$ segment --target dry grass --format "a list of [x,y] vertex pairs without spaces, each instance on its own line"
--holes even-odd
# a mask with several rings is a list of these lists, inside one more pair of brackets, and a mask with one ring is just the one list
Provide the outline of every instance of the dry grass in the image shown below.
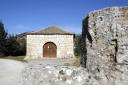
[[80,57],[76,58],[75,58],[72,64],[74,66],[80,66]]
[[66,66],[78,66],[76,67],[80,66],[80,57],[76,57],[72,59],[72,60],[68,63],[63,64]]
[[8,57],[3,57],[0,59],[10,59],[19,61],[26,62],[28,61],[24,60],[24,57],[26,56],[6,56]]

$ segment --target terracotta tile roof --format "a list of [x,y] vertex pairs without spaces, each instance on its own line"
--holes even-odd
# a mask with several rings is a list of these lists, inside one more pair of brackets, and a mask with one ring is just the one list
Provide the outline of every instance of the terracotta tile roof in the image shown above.
[[27,33],[31,35],[42,35],[40,34],[45,35],[53,35],[57,34],[61,35],[65,34],[66,35],[72,35],[74,33],[67,32],[55,26],[50,26],[46,28],[36,32]]

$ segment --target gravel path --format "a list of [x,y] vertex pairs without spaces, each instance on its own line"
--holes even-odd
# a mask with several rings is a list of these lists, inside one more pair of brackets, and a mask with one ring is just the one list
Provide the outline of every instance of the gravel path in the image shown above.
[[27,64],[18,61],[6,59],[0,59],[0,85],[18,85],[19,81],[18,82],[20,74],[20,73],[22,70],[26,65]]

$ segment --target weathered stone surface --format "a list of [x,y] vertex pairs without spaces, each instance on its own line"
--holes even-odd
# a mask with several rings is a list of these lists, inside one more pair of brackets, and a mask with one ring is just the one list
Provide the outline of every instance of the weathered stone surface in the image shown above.
[[92,74],[88,73],[87,70],[81,67],[78,68],[78,67],[61,66],[56,66],[44,65],[46,66],[40,65],[32,65],[34,66],[29,66],[25,68],[27,69],[24,69],[22,78],[21,83],[21,85],[99,85],[99,84],[95,78],[94,78]]
[[[86,42],[86,47],[87,51],[86,55],[87,59],[86,63],[87,69],[95,75],[97,79],[99,79],[101,85],[128,85],[128,63],[128,23],[128,7],[109,7],[111,8],[107,8],[91,12],[89,14],[83,21],[88,23],[83,23],[89,25],[83,25],[85,26],[84,29],[89,29],[87,30],[91,36],[92,42],[91,44],[90,41],[87,37]],[[87,32],[84,34],[88,37]]]

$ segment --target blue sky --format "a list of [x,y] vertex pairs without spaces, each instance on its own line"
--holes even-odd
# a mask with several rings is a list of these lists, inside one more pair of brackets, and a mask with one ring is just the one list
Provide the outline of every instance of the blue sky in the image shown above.
[[107,7],[116,6],[128,6],[128,0],[0,0],[0,21],[1,19],[4,24],[6,29],[9,33],[20,33],[24,32],[37,31],[41,29],[45,28],[48,26],[55,25],[67,31],[73,32],[79,34],[77,33],[81,33],[81,23],[84,16],[85,16],[91,11]]

